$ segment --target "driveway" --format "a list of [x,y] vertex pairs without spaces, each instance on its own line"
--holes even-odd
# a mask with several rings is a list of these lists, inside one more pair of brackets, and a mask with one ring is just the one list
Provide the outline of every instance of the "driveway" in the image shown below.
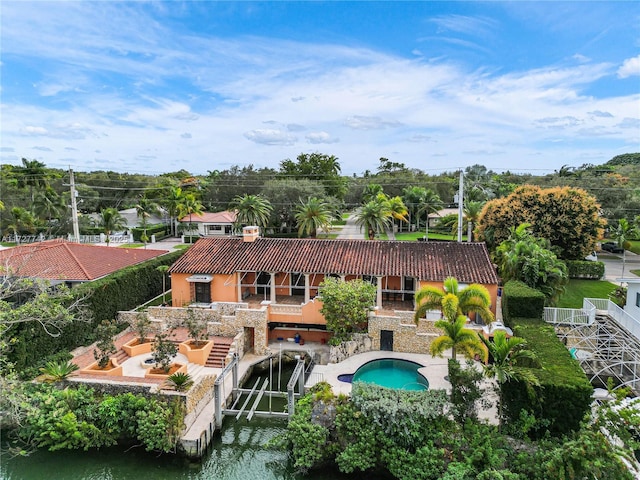
[[[605,265],[605,274],[604,279],[618,285],[620,282],[615,280],[623,277],[622,266],[623,268],[622,254],[613,254],[609,253],[603,254],[601,251],[598,255],[598,260],[602,261]],[[628,278],[636,276],[630,272],[630,270],[636,270],[640,269],[640,256],[631,252],[627,251],[624,268],[624,277]]]
[[337,237],[339,239],[364,239],[364,234],[362,230],[362,227],[356,224],[355,216],[353,214],[349,216]]

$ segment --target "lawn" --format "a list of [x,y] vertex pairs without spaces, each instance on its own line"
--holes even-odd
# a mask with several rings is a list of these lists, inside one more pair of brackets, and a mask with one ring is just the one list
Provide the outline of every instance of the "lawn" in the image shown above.
[[630,243],[629,251],[630,251],[636,254],[640,254],[640,240],[631,240]]
[[596,280],[588,280],[572,279],[569,282],[564,293],[558,302],[557,307],[566,308],[581,308],[583,304],[583,298],[608,298],[608,294],[614,290],[617,286],[611,282]]
[[[396,233],[395,236],[396,240],[412,241],[416,241],[420,238],[424,238],[424,232],[420,231],[421,232],[410,232]],[[445,234],[437,233],[433,232],[429,232],[429,240],[443,241],[457,241],[457,235]],[[466,237],[467,236],[463,235],[463,241],[466,241]]]
[[637,276],[640,276],[640,269],[636,269],[634,270],[630,270],[630,274],[631,273]]

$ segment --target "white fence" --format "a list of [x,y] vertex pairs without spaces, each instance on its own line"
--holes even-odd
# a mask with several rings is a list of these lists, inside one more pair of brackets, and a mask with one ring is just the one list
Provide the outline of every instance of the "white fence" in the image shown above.
[[555,324],[587,325],[592,324],[595,320],[596,306],[584,299],[583,308],[579,309],[547,307],[544,308],[544,322]]
[[544,312],[544,321],[553,324],[560,324],[591,325],[595,320],[596,312],[601,312],[613,319],[632,334],[635,338],[640,339],[640,320],[634,317],[614,303],[608,299],[594,298],[585,298],[583,301],[583,309],[554,308],[545,307]]

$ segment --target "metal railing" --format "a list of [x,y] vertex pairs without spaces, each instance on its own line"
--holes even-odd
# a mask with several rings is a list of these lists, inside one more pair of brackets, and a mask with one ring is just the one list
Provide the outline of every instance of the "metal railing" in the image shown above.
[[545,322],[553,324],[576,324],[587,325],[592,324],[595,320],[595,316],[596,308],[592,305],[589,309],[584,307],[580,309],[565,308],[545,307],[544,310],[544,316],[543,318]]

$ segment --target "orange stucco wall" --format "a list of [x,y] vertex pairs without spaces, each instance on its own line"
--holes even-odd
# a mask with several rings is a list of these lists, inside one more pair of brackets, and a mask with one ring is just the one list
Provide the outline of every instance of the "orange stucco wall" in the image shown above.
[[290,281],[289,274],[281,272],[276,274],[275,278],[276,290],[276,295],[290,295]]
[[172,299],[172,306],[177,307],[181,307],[189,303],[191,299],[190,284],[185,280],[192,274],[176,273],[171,273]]
[[212,301],[217,302],[238,302],[237,283],[237,277],[235,273],[231,275],[214,275],[214,277],[211,286]]

